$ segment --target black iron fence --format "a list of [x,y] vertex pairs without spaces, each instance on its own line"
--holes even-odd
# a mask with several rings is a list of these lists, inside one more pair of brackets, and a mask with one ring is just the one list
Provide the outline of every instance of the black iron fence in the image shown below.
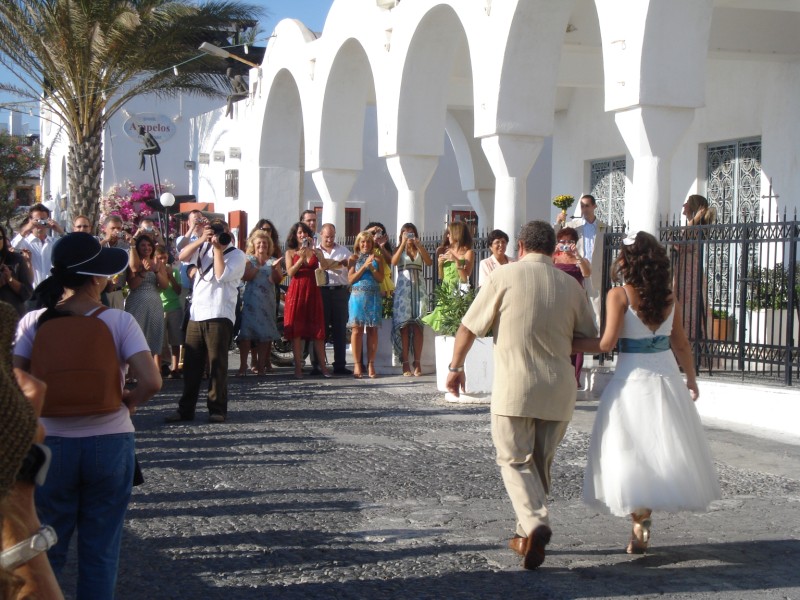
[[[693,348],[698,372],[714,376],[791,386],[800,378],[800,279],[797,261],[800,238],[800,221],[784,219],[780,221],[706,225],[688,227],[675,224],[662,224],[659,234],[672,259],[674,293],[683,313],[683,324]],[[611,267],[626,234],[621,230],[611,230],[605,236],[603,278],[605,291],[612,287]],[[435,288],[439,284],[435,256],[436,247],[441,243],[441,234],[425,234],[419,239],[434,260],[423,272],[432,308]],[[471,280],[473,287],[478,287],[479,263],[490,255],[488,235],[482,232],[472,240],[476,257]],[[603,304],[600,321],[605,323],[605,308]]]

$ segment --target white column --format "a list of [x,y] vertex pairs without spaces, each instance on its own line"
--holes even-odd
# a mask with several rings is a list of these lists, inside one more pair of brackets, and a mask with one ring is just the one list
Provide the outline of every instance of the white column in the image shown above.
[[283,236],[296,221],[300,211],[300,189],[302,175],[297,168],[274,166],[272,167],[262,167],[258,169],[257,193],[259,198],[259,209],[257,218],[266,217],[271,219]]
[[345,210],[346,202],[359,173],[357,170],[343,169],[323,168],[312,173],[312,178],[323,202],[322,221],[319,226],[325,223],[332,223],[343,237],[345,229]]
[[439,160],[439,156],[409,155],[395,155],[386,159],[389,172],[398,191],[396,233],[398,233],[402,225],[407,222],[415,223],[420,229],[424,228],[425,216],[425,191],[436,170]]
[[[498,134],[481,139],[482,147],[496,179],[494,209],[494,220],[493,227],[503,230],[513,239],[526,220],[526,189],[527,177],[541,150],[544,143],[544,137]],[[509,250],[514,246],[510,243]]]
[[695,114],[694,108],[678,108],[651,106],[640,106],[615,113],[615,121],[634,162],[633,169],[632,190],[626,190],[626,202],[625,219],[632,231],[646,231],[657,236],[659,220],[668,216],[670,204],[671,161],[677,145],[688,129]]

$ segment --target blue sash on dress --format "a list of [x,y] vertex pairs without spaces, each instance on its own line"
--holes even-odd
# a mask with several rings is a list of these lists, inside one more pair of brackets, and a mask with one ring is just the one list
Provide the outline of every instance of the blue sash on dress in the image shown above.
[[669,336],[663,335],[657,335],[650,338],[619,338],[620,353],[656,353],[670,350],[670,345]]

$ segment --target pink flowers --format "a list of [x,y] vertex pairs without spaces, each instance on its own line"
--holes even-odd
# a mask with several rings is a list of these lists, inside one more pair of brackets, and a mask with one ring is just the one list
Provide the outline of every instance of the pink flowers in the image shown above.
[[[156,198],[154,185],[146,183],[138,186],[127,180],[121,184],[114,184],[101,199],[101,208],[100,215],[101,221],[111,215],[116,215],[123,219],[123,228],[131,233],[135,232],[141,219],[153,215],[156,211],[146,203]],[[166,181],[161,186],[162,193],[174,189],[174,185]]]

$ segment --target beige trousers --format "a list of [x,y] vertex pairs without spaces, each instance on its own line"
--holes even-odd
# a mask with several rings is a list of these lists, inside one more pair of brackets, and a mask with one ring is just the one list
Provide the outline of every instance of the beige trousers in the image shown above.
[[500,468],[502,477],[517,518],[516,533],[527,538],[538,525],[549,525],[548,511],[545,503],[550,487],[550,469],[557,448],[566,433],[569,421],[553,421],[524,417],[511,417],[492,414],[491,419],[491,433],[496,452],[496,461]]

